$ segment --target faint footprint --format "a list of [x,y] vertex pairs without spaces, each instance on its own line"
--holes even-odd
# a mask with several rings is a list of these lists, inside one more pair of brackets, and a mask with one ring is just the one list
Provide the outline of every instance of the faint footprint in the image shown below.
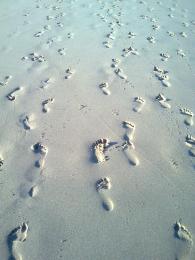
[[54,98],[50,98],[42,102],[42,108],[43,106],[42,110],[45,114],[46,113],[50,111],[49,104],[52,104],[54,102]]
[[7,238],[7,242],[9,250],[9,251],[11,255],[9,259],[16,260],[22,260],[23,258],[20,252],[20,247],[19,249],[21,243],[25,241],[26,241],[27,237],[28,229],[28,225],[25,223],[22,224],[22,225],[16,228],[9,234]]
[[133,109],[135,112],[141,112],[142,109],[145,103],[145,100],[141,97],[135,97],[134,101],[135,105]]
[[12,77],[13,76],[9,75],[4,77],[4,81],[2,81],[0,82],[0,86],[6,86],[12,78]]
[[193,113],[190,109],[184,108],[180,108],[180,110],[181,114],[186,115],[186,117],[184,121],[185,124],[191,126],[192,126],[194,122],[193,123],[193,118],[194,114]]
[[48,87],[48,85],[54,82],[54,79],[52,78],[46,78],[46,79],[41,81],[41,85],[40,88],[44,89]]
[[100,197],[102,201],[102,205],[104,209],[108,211],[112,211],[114,208],[114,204],[112,200],[107,194],[107,190],[110,190],[111,188],[111,183],[110,178],[106,177],[104,177],[100,179],[96,182],[96,189],[100,195]]
[[132,143],[130,142],[134,139],[135,129],[135,124],[131,122],[127,121],[123,121],[122,123],[124,128],[126,128],[126,132],[124,136],[124,138],[128,143]]
[[15,100],[19,93],[23,88],[22,87],[18,87],[16,88],[11,92],[7,95],[8,100],[13,101]]
[[34,120],[34,115],[32,114],[28,115],[26,115],[22,120],[23,125],[25,130],[30,130],[34,128],[33,122]]
[[128,143],[126,142],[122,145],[123,151],[128,160],[130,164],[134,166],[138,166],[139,164],[140,163],[138,158],[135,153],[135,147],[133,143],[131,142]]

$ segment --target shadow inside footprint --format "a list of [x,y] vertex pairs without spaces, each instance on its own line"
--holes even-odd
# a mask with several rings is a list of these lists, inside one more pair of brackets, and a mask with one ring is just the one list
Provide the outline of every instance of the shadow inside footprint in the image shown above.
[[19,231],[20,227],[16,227],[18,228],[14,228],[8,235],[7,238],[7,242],[8,250],[10,255],[8,259],[9,260],[17,260],[13,257],[12,252],[13,243],[17,238],[17,234],[16,236],[18,229]]

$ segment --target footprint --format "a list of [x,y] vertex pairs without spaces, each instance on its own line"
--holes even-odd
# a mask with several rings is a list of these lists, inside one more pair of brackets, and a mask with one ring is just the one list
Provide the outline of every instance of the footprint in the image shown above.
[[45,24],[44,29],[48,31],[51,30],[51,25],[46,25]]
[[155,38],[151,36],[146,38],[148,39],[147,40],[151,43],[156,43]]
[[67,35],[68,39],[73,39],[74,37],[74,33],[73,32],[69,32]]
[[186,141],[188,145],[193,146],[191,145],[195,145],[195,137],[192,136],[188,134],[186,137]]
[[130,144],[134,138],[135,130],[135,124],[131,122],[127,121],[123,121],[122,123],[124,128],[126,128],[126,132],[124,136],[124,139]]
[[55,18],[52,16],[46,16],[46,19],[49,20],[53,20]]
[[59,50],[58,48],[58,53],[63,56],[67,55],[66,54],[65,48],[60,48]]
[[107,190],[110,190],[111,188],[111,183],[110,178],[106,177],[104,177],[100,179],[96,182],[96,189],[100,195],[100,197],[102,201],[102,205],[104,209],[108,211],[112,211],[114,208],[114,204],[111,198],[107,196]]
[[33,185],[29,191],[29,195],[30,197],[34,197],[37,196],[37,195],[39,191],[38,187],[39,186],[35,185],[34,186]]
[[106,95],[110,95],[111,93],[109,89],[109,86],[107,82],[103,82],[105,83],[101,83],[99,86],[99,88],[101,88],[103,93]]
[[167,31],[167,32],[170,37],[174,37],[175,35],[175,33],[170,31]]
[[160,69],[160,68],[156,66],[155,65],[153,70],[155,75],[161,82],[164,86],[169,87],[171,86],[171,82],[170,84],[169,79],[168,71]]
[[112,44],[108,41],[104,41],[103,44],[106,48],[112,48]]
[[44,29],[43,31],[40,31],[34,34],[34,37],[39,37],[45,33]]
[[177,257],[176,259],[191,259],[189,256],[191,252],[193,245],[193,240],[192,236],[190,232],[187,228],[187,227],[180,223],[182,222],[179,221],[174,224],[174,234],[175,238],[176,238],[182,243],[176,243],[178,244]]
[[183,58],[184,57],[186,56],[183,50],[181,49],[177,49],[177,55],[178,55]]
[[21,243],[25,241],[26,241],[28,232],[28,225],[25,223],[22,224],[22,225],[16,228],[8,235],[7,240],[8,246],[10,253],[11,254],[10,259],[20,260],[24,259],[23,258],[20,252],[19,253],[20,249],[19,248]]
[[131,142],[128,143],[126,142],[122,145],[123,151],[128,160],[130,164],[134,166],[138,166],[140,162],[139,161],[138,157],[135,154],[135,147],[133,143]]
[[179,33],[182,37],[187,38],[187,34],[185,32],[181,32]]
[[42,108],[43,106],[42,110],[45,114],[46,113],[50,111],[50,107],[49,109],[48,105],[53,103],[54,102],[54,98],[50,98],[42,102]]
[[48,87],[48,85],[54,82],[53,78],[46,78],[46,79],[41,81],[41,86],[39,87],[43,89]]
[[24,129],[29,130],[33,129],[34,128],[32,124],[32,123],[34,119],[34,115],[32,114],[28,115],[27,114],[23,120],[22,120],[24,127]]
[[63,28],[64,26],[64,24],[60,22],[57,22],[58,27]]
[[195,157],[195,148],[193,147],[189,150],[189,154],[193,157]]
[[13,101],[15,100],[18,95],[18,93],[22,90],[24,89],[22,87],[18,87],[16,88],[11,92],[7,95],[8,100]]
[[13,76],[9,75],[4,77],[4,81],[0,82],[0,86],[6,86],[12,78],[12,77]]
[[116,68],[117,68],[121,61],[118,59],[113,58],[112,61],[111,67]]
[[108,156],[105,155],[105,151],[106,147],[108,147],[110,142],[109,141],[108,139],[104,138],[97,140],[93,145],[93,151],[95,159],[95,160],[97,163],[101,163],[109,159]]
[[130,46],[131,47],[125,48],[121,51],[123,52],[122,55],[124,57],[126,57],[130,55],[131,54],[135,55],[139,55],[139,53],[136,48],[135,50],[134,48]]
[[135,38],[136,36],[136,34],[132,32],[129,32],[128,34],[128,38]]
[[193,241],[192,236],[188,229],[184,225],[183,226],[179,220],[178,222],[176,222],[175,226],[174,224],[175,235],[178,239],[189,242],[192,244],[193,244]]
[[41,158],[35,162],[35,167],[40,168],[42,170],[44,168],[45,162],[45,157],[44,157],[42,158]]
[[48,151],[48,148],[41,143],[39,142],[37,143],[32,146],[31,145],[31,149],[35,152],[33,153],[38,153],[42,155],[47,155]]
[[35,52],[31,53],[26,57],[23,57],[22,60],[30,59],[32,61],[36,61],[40,63],[46,61],[46,60],[44,56],[37,53],[33,53]]
[[70,68],[72,67],[69,67],[66,71],[65,79],[70,79],[75,72],[75,71]]
[[160,93],[157,97],[156,95],[155,101],[156,100],[160,103],[163,108],[167,108],[170,109],[171,107],[171,106],[167,101],[167,100],[164,95]]
[[186,117],[184,121],[185,124],[191,126],[192,126],[194,122],[193,121],[193,117],[194,115],[192,111],[186,108],[180,108],[180,110],[181,114],[186,115]]
[[135,112],[141,112],[142,109],[145,103],[145,100],[141,97],[135,97],[134,101],[135,105],[133,109]]
[[110,40],[115,40],[115,37],[112,31],[111,33],[107,34],[107,38],[112,39]]
[[163,61],[167,61],[170,57],[171,56],[167,53],[160,53],[161,59]]
[[4,160],[1,154],[0,157],[0,170],[1,172],[4,162]]
[[42,156],[36,161],[35,162],[35,167],[40,168],[42,170],[44,167],[45,163],[45,159],[47,155],[48,151],[48,148],[39,142],[37,143],[30,148],[35,152],[33,153],[39,154]]
[[115,68],[115,73],[122,79],[123,79],[127,80],[127,76],[123,71],[121,68],[117,68],[116,70]]

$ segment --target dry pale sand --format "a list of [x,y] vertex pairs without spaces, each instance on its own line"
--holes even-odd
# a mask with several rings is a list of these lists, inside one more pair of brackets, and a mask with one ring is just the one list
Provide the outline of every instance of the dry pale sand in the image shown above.
[[195,230],[195,128],[194,124],[195,100],[194,84],[195,80],[195,5],[193,0],[169,0],[165,1],[149,0],[96,0],[92,1],[88,0],[1,0],[0,7],[1,38],[0,45],[0,129],[0,224],[1,228],[0,245],[0,259],[51,260],[63,259],[70,260],[156,260],[195,259],[195,250],[193,245]]

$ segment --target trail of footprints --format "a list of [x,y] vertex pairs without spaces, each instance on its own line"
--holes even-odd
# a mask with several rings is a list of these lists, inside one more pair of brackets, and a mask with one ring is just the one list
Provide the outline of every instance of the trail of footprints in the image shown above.
[[[136,128],[135,124],[129,121],[123,121],[122,125],[125,130],[124,137],[120,145],[116,142],[112,143],[108,138],[102,138],[96,141],[92,146],[92,150],[94,161],[100,165],[110,159],[109,153],[112,147],[121,150],[131,166],[138,166],[140,162],[135,150],[134,137]],[[103,44],[108,49],[112,48],[117,37],[117,33],[123,25],[121,17],[121,6],[117,5],[117,1],[112,1],[116,4],[113,5],[115,13],[106,8],[106,3],[99,1],[101,13],[96,14],[102,22],[107,24],[109,31],[105,36],[106,38]],[[27,223],[23,223],[22,225],[16,228],[9,234],[7,239],[10,255],[14,259],[21,260],[22,256],[20,252],[20,248],[27,238],[28,231],[28,227]],[[110,177],[103,177],[96,181],[95,186],[103,207],[107,211],[112,211],[115,207],[114,203],[109,194],[112,186]],[[36,142],[31,148],[38,158],[35,162],[35,166],[42,171],[44,169],[46,157],[48,153],[48,148],[40,142]],[[192,248],[193,242],[192,233],[179,221],[174,225],[175,238],[188,243]],[[164,87],[171,87],[169,75],[169,71],[162,69],[154,65],[153,72],[156,78],[161,82]],[[117,58],[113,58],[111,64],[114,74],[127,83],[127,75],[120,66],[121,60]],[[33,114],[23,116],[22,121],[24,129],[29,131],[35,128],[35,118]],[[184,123],[188,126],[193,126],[193,112],[187,108],[180,108],[180,112],[184,117]],[[159,93],[153,100],[158,102],[162,108],[171,109],[170,99],[165,97],[164,93]],[[29,55],[22,57],[23,62],[28,60],[40,63],[47,61],[44,56],[32,51]],[[144,98],[140,97],[135,97],[133,103],[133,111],[140,114],[144,108],[146,102]],[[10,102],[18,99],[24,88],[19,85],[7,94],[7,98]],[[135,48],[131,46],[122,49],[121,55],[121,59],[127,58],[131,55],[139,56],[140,52]],[[189,152],[191,156],[195,157],[195,137],[187,134],[185,143],[190,148]],[[160,30],[160,26],[155,18],[149,16],[141,15],[140,18],[152,22],[151,27],[154,32]],[[49,112],[51,107],[54,102],[54,98],[50,97],[42,102],[42,111],[45,113]],[[102,82],[99,87],[104,95],[111,96],[110,86],[107,82]],[[34,34],[34,38],[39,38],[52,28],[51,25],[45,25],[42,29]],[[35,182],[28,192],[29,197],[34,197],[38,195],[39,187]],[[70,67],[65,70],[65,79],[69,79],[75,74],[75,70]],[[160,60],[167,62],[171,58],[168,52],[160,52]],[[4,80],[0,84],[1,88],[7,86],[13,76],[4,76]],[[52,81],[49,77],[41,82],[40,88],[46,88]],[[156,37],[151,35],[145,38],[151,44],[156,43]],[[129,32],[127,36],[130,40],[138,36],[136,32]],[[182,58],[186,56],[182,49],[177,49],[176,54]],[[56,51],[63,56],[66,54],[65,48],[60,48]],[[0,171],[4,165],[4,160],[3,155],[0,155]],[[54,20],[58,17],[48,15],[45,20]],[[167,33],[171,38],[177,34],[168,30]],[[188,34],[185,32],[178,33],[181,37],[186,38]],[[70,32],[67,36],[68,39],[73,39],[74,33]],[[57,10],[61,7],[51,6],[50,10]],[[58,27],[63,28],[63,23],[57,22]],[[145,1],[140,1],[140,4],[146,5]],[[62,17],[66,14],[62,13],[57,16]],[[169,18],[173,18],[173,14],[169,14]],[[189,26],[188,23],[184,23],[185,27]],[[161,1],[157,3],[161,6]],[[107,10],[107,14],[103,12]],[[37,8],[41,7],[39,4]],[[106,15],[110,13],[110,16]]]

